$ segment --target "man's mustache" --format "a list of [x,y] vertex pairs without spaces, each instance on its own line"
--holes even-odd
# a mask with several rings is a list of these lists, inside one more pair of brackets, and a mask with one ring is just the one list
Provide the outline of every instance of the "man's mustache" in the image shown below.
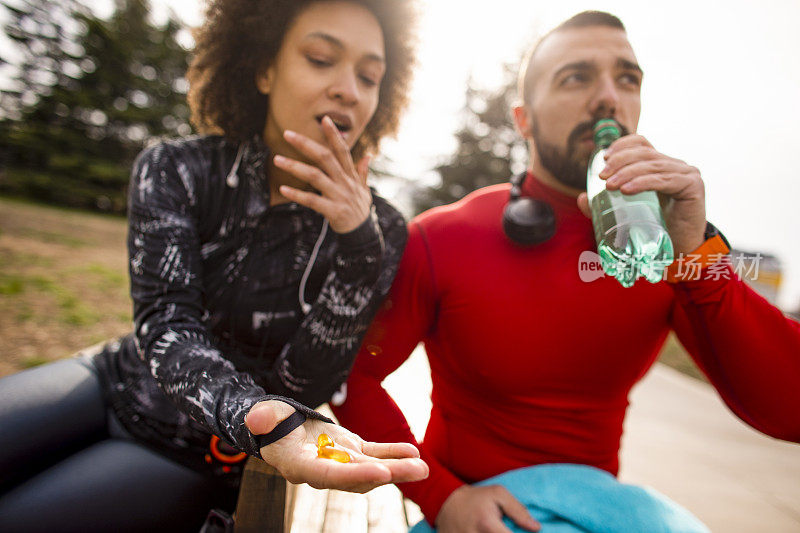
[[[580,123],[574,128],[568,137],[568,146],[573,147],[576,145],[580,138],[588,133],[592,133],[595,125],[597,121],[606,118],[614,120],[613,117],[598,117],[592,120]],[[621,136],[625,136],[629,134],[627,128],[618,122],[617,123],[620,129]]]

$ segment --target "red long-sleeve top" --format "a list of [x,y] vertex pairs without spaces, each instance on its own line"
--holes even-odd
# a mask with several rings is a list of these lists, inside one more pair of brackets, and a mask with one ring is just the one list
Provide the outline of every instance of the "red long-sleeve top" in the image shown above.
[[457,203],[425,212],[410,223],[408,243],[392,291],[366,337],[348,383],[347,401],[333,410],[343,425],[370,440],[416,442],[403,415],[381,385],[383,379],[405,361],[418,342],[424,341],[432,373],[432,413],[420,451],[430,467],[430,477],[424,481],[399,485],[403,493],[419,504],[431,524],[448,495],[464,483],[473,483],[515,468],[554,462],[588,464],[617,474],[619,448],[629,391],[651,366],[671,328],[734,412],[748,424],[773,437],[800,442],[800,324],[789,319],[739,280],[729,266],[697,281],[651,284],[641,280],[627,290],[611,277],[584,283],[579,276],[579,255],[586,250],[595,250],[591,221],[578,210],[575,199],[551,189],[530,176],[525,180],[524,194],[545,199],[554,207],[558,228],[552,240],[533,248],[520,248],[504,237],[500,216],[508,198],[508,184],[478,190]]

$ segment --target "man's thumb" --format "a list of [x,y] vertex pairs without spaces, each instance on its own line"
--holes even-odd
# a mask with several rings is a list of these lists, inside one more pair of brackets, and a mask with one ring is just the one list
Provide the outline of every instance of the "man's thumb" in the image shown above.
[[506,491],[497,501],[503,512],[508,517],[519,526],[529,531],[537,532],[541,529],[541,525],[531,515],[527,508],[510,493]]

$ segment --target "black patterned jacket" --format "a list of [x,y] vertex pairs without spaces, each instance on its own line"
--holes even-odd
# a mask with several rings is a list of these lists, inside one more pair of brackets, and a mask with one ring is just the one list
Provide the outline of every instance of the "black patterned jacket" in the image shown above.
[[[345,235],[323,230],[323,216],[295,203],[270,206],[266,171],[269,154],[261,141],[253,140],[240,146],[216,135],[162,142],[143,151],[134,165],[129,192],[129,255],[135,331],[108,348],[96,359],[112,407],[125,428],[137,438],[177,452],[189,448],[204,449],[213,433],[237,448],[257,457],[259,448],[243,421],[250,407],[270,394],[290,397],[312,408],[328,400],[346,379],[363,336],[393,280],[407,236],[404,218],[388,203],[373,193],[374,213],[357,229]],[[302,291],[300,285],[316,244],[319,250]],[[242,158],[235,176],[228,177],[238,154]],[[301,299],[311,305],[307,314],[302,313]]]

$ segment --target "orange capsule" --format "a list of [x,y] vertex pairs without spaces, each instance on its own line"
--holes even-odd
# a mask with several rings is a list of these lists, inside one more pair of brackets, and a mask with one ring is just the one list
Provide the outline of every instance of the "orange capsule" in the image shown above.
[[318,449],[318,457],[322,458],[331,459],[337,461],[341,463],[347,463],[351,461],[349,454],[345,451],[339,450],[329,446],[324,446],[319,448]]
[[332,440],[327,434],[323,433],[318,436],[317,442],[318,448],[321,448],[327,446],[334,446],[334,442]]

